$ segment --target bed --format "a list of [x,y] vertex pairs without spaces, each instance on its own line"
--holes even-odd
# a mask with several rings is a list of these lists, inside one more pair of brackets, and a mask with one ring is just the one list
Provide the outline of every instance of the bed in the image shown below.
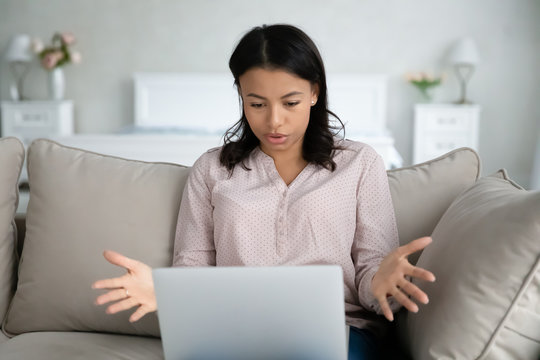
[[[134,96],[134,124],[119,130],[116,134],[88,134],[54,138],[61,143],[67,145],[118,156],[147,161],[163,161],[191,165],[205,150],[222,144],[222,134],[240,118],[240,107],[232,76],[225,73],[168,73],[146,72],[133,74]],[[388,169],[402,166],[402,158],[394,147],[394,140],[386,126],[386,96],[386,75],[344,74],[328,74],[329,107],[346,123],[346,137],[352,139],[369,143],[382,156]]]

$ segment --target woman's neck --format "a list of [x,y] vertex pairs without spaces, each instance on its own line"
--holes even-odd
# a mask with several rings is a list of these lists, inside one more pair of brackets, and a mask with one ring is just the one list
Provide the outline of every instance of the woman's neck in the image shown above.
[[275,167],[283,181],[288,185],[298,176],[307,165],[308,163],[303,157],[301,151],[291,152],[293,151],[279,152],[273,152],[269,153],[262,149],[261,150],[265,153],[271,157],[274,161]]

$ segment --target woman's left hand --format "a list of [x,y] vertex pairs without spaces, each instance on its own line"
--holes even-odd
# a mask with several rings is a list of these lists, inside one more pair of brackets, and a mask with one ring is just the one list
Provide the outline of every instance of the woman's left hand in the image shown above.
[[406,275],[432,282],[435,282],[435,276],[427,270],[411,265],[407,259],[408,255],[423,249],[432,242],[431,237],[423,237],[412,241],[406,245],[397,248],[385,257],[381,263],[378,270],[372,279],[371,290],[381,307],[383,314],[389,321],[393,321],[393,314],[386,297],[393,296],[400,303],[410,311],[414,312],[418,312],[418,306],[407,296],[410,295],[426,305],[429,301],[427,295],[414,284],[405,278]]

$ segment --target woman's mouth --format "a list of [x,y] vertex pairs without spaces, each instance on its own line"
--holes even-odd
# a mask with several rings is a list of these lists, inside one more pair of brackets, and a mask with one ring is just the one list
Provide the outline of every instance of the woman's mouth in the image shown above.
[[282,134],[274,133],[270,133],[272,134],[266,134],[265,137],[269,143],[270,142],[272,144],[281,144],[285,142],[287,138],[287,136]]

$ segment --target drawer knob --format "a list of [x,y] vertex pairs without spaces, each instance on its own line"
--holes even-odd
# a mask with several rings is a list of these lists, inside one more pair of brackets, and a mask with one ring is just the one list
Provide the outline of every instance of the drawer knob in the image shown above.
[[451,124],[455,124],[457,122],[456,118],[452,117],[453,118],[438,118],[438,124],[444,125]]

